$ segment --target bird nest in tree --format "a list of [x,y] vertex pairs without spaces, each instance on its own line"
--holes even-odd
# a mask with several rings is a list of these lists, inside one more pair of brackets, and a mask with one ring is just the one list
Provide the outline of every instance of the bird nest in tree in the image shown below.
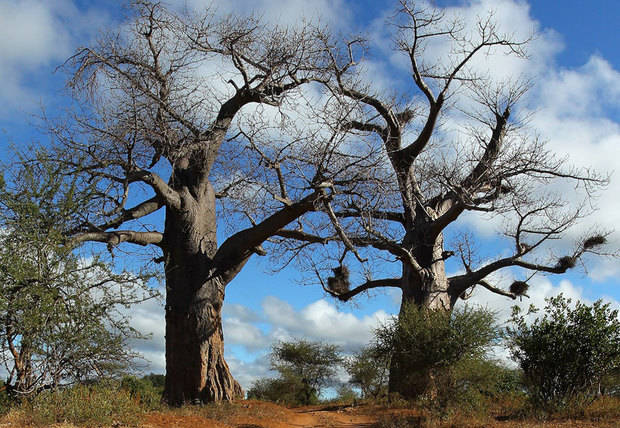
[[574,257],[568,256],[564,256],[559,259],[556,266],[562,269],[566,269],[575,267],[576,263],[576,259]]
[[529,287],[529,286],[526,282],[522,281],[514,281],[510,286],[510,292],[516,296],[520,296],[524,295],[527,291]]
[[606,238],[602,235],[595,235],[585,240],[583,244],[584,249],[590,249],[596,246],[598,246],[606,243]]
[[328,289],[333,292],[337,294],[342,294],[348,292],[350,289],[349,272],[347,266],[342,265],[332,269],[334,276],[328,277],[327,281]]

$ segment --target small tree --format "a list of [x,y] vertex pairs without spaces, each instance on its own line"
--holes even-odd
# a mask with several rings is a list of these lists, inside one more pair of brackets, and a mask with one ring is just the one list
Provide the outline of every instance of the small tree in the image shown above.
[[72,247],[63,240],[60,231],[67,226],[67,219],[80,210],[81,202],[88,197],[87,193],[78,193],[74,182],[66,182],[58,172],[44,163],[17,169],[9,184],[0,183],[0,313],[0,358],[8,374],[6,388],[13,395],[30,395],[68,383],[117,374],[127,368],[136,355],[128,348],[128,340],[142,337],[117,309],[151,297],[154,293],[145,285],[151,274],[115,273],[107,263],[96,257],[82,258],[75,254]]
[[282,377],[286,378],[291,376],[300,379],[304,387],[308,394],[308,400],[313,396],[319,397],[324,386],[328,386],[336,374],[336,369],[343,361],[338,347],[333,345],[302,340],[294,342],[281,342],[273,347],[271,358],[272,362],[272,368],[280,373]]
[[279,379],[262,379],[257,381],[248,392],[248,398],[254,398],[286,402],[290,404],[311,404],[317,402],[323,388],[332,383],[336,373],[336,369],[343,361],[338,346],[303,340],[292,342],[280,342],[273,346],[271,354],[271,368],[279,373]]
[[[465,363],[482,359],[490,348],[500,336],[500,331],[495,322],[494,314],[484,309],[458,308],[451,312],[421,308],[412,304],[405,306],[398,317],[375,331],[375,353],[389,356],[392,368],[395,364],[402,376],[398,378],[390,377],[390,391],[400,391],[407,398],[419,398],[425,396],[434,402],[437,398],[442,406],[456,399],[458,394],[456,381],[463,377],[457,372]],[[460,382],[466,386],[467,382]]]
[[360,388],[362,397],[366,399],[371,398],[377,398],[381,395],[387,392],[387,387],[389,368],[389,359],[387,355],[377,353],[373,347],[365,347],[345,361],[345,367],[350,377],[349,383]]
[[620,367],[620,323],[617,310],[611,310],[609,303],[604,303],[600,300],[589,306],[580,302],[571,307],[571,300],[560,295],[556,297],[548,298],[543,317],[528,324],[526,316],[537,311],[532,305],[526,315],[517,307],[513,307],[512,326],[507,331],[512,357],[522,368],[532,399],[536,405],[548,410],[553,410],[576,404],[583,404],[600,393],[601,383],[604,377]]

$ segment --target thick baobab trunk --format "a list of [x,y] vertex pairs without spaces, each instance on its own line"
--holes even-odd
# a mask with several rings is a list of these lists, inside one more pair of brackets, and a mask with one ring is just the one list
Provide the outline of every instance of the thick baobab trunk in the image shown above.
[[[419,247],[413,251],[418,261],[424,269],[421,276],[408,264],[403,262],[402,287],[402,296],[400,314],[409,305],[415,305],[421,308],[436,310],[451,311],[454,302],[449,293],[449,283],[446,275],[443,254],[443,243],[440,235],[432,247]],[[432,373],[412,373],[411,365],[406,360],[407,354],[396,349],[390,364],[389,383],[389,392],[399,394],[402,398],[411,399],[419,397],[423,393],[427,393],[432,398],[435,394],[434,377]]]
[[227,400],[240,397],[244,392],[232,376],[224,359],[224,347],[221,318],[221,313],[225,292],[225,285],[219,276],[212,260],[217,249],[214,196],[210,186],[197,202],[196,195],[185,201],[185,210],[180,213],[167,209],[165,238],[166,248],[166,379],[164,399],[170,405]]
[[[403,292],[402,305],[415,304],[420,307],[435,309],[451,310],[452,304],[449,293],[447,276],[445,271],[443,238],[441,234],[434,238],[434,243],[430,245],[423,244],[427,239],[427,233],[421,232],[413,237],[408,234],[405,238],[405,242],[412,242],[413,247],[410,251],[423,270],[421,273],[416,272],[413,267],[403,262],[402,281],[401,287]],[[413,230],[424,230],[423,227],[417,227]]]
[[240,386],[232,376],[224,359],[224,345],[221,321],[221,310],[224,298],[223,287],[217,279],[191,282],[188,277],[184,284],[169,283],[167,287],[166,312],[166,384],[164,398],[170,405],[180,405],[184,403],[208,402],[225,400],[229,401],[241,397],[243,393]]

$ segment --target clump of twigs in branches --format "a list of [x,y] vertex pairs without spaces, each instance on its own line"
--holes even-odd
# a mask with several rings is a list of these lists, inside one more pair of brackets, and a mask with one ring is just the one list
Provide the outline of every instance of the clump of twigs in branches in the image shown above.
[[595,235],[585,240],[583,244],[583,249],[587,250],[591,249],[597,246],[605,244],[607,240],[604,235]]
[[349,271],[347,267],[343,265],[341,265],[331,270],[333,271],[333,276],[327,278],[327,283],[328,289],[335,294],[342,294],[347,292],[350,290]]
[[572,256],[565,256],[560,258],[557,262],[556,267],[560,269],[567,269],[575,267],[576,263],[576,258]]
[[528,282],[520,281],[514,281],[510,286],[509,291],[516,296],[525,296],[527,297],[526,293],[529,287],[530,286],[526,283]]

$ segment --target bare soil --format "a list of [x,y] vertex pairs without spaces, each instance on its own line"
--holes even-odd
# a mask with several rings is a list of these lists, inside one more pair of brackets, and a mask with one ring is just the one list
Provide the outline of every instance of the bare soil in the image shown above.
[[[218,406],[170,411],[162,413],[156,412],[148,414],[145,420],[144,428],[169,428],[176,427],[199,428],[322,428],[370,428],[376,425],[379,421],[387,419],[391,416],[407,419],[412,427],[427,425],[418,425],[424,419],[416,410],[406,409],[390,409],[372,405],[350,406],[313,406],[294,408],[288,408],[271,403],[255,401],[246,401],[232,405]],[[430,425],[438,427],[450,427],[531,428],[535,427],[556,428],[620,428],[620,420],[604,421],[580,420],[547,421],[499,420],[490,417],[483,419],[466,419]],[[405,427],[400,423],[397,428]]]

